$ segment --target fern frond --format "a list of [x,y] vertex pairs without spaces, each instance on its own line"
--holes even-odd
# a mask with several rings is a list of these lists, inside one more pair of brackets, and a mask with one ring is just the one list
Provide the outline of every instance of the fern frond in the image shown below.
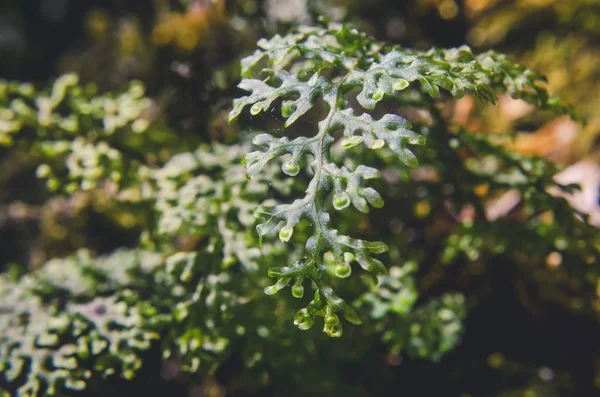
[[145,87],[140,81],[134,81],[124,90],[99,94],[93,84],[83,85],[76,74],[66,74],[57,78],[49,89],[44,90],[27,83],[22,84],[0,80],[0,147],[8,146],[20,151],[38,156],[43,163],[37,168],[37,175],[46,180],[49,190],[71,193],[77,190],[92,190],[107,182],[114,187],[124,189],[141,184],[147,152],[156,152],[172,141],[171,137],[163,131],[157,131],[157,117],[152,107],[152,100],[145,95]]
[[[63,388],[81,391],[94,376],[118,375],[130,379],[142,365],[140,354],[149,348],[152,341],[157,339],[161,318],[150,303],[146,303],[127,293],[126,286],[131,287],[140,281],[137,277],[146,277],[160,265],[161,259],[159,255],[149,253],[120,251],[107,258],[92,260],[88,253],[82,252],[71,258],[51,261],[40,271],[26,275],[15,283],[4,274],[0,280],[0,368],[7,382],[21,382],[18,386],[18,394],[31,396],[62,394]],[[95,363],[94,370],[82,364],[91,360]],[[111,293],[117,285],[122,289],[118,294]],[[149,326],[152,321],[157,326]]]
[[278,170],[274,167],[268,167],[258,178],[248,179],[244,167],[240,164],[244,155],[250,149],[249,145],[236,145],[228,146],[215,144],[210,146],[203,146],[192,152],[181,153],[174,156],[161,168],[152,171],[150,179],[153,185],[151,196],[157,216],[157,227],[154,234],[161,239],[169,239],[182,235],[208,239],[207,246],[214,250],[222,249],[223,267],[239,262],[247,269],[256,269],[257,259],[268,254],[269,249],[284,251],[283,247],[271,244],[260,249],[253,245],[256,239],[248,234],[255,223],[254,210],[268,192],[269,184],[283,194],[290,194],[290,181],[279,180],[273,176]]
[[[425,138],[411,129],[411,123],[397,113],[388,113],[378,118],[371,112],[381,100],[412,90],[418,90],[434,98],[440,96],[440,88],[459,98],[468,91],[481,102],[495,103],[499,94],[504,92],[558,113],[570,113],[571,109],[557,102],[540,84],[542,80],[538,74],[512,62],[503,55],[492,51],[477,56],[467,47],[445,50],[435,49],[425,52],[388,47],[347,26],[334,24],[326,28],[300,27],[296,33],[259,41],[259,50],[242,61],[242,80],[239,87],[250,94],[235,100],[230,120],[236,119],[247,106],[253,116],[267,111],[279,104],[287,128],[322,100],[329,110],[313,133],[292,139],[264,134],[257,135],[252,142],[260,148],[244,157],[248,176],[255,177],[274,159],[285,157],[282,167],[283,172],[291,177],[299,174],[304,156],[312,156],[310,167],[312,175],[304,196],[290,203],[273,206],[262,205],[255,212],[264,221],[256,228],[260,237],[279,229],[279,238],[285,242],[289,241],[298,223],[305,218],[312,225],[313,233],[305,242],[305,258],[289,266],[271,269],[269,275],[278,279],[275,284],[264,291],[269,294],[275,293],[294,281],[293,296],[302,297],[304,279],[311,279],[317,288],[314,300],[297,314],[295,323],[304,329],[313,324],[315,315],[325,316],[325,332],[333,336],[341,336],[341,326],[335,313],[341,313],[351,322],[360,323],[355,311],[334,293],[329,282],[323,257],[328,252],[332,253],[336,263],[336,276],[349,277],[354,262],[373,275],[385,273],[385,266],[373,256],[388,250],[384,243],[367,241],[340,234],[332,224],[328,204],[328,194],[333,192],[332,205],[338,211],[353,205],[360,212],[369,212],[369,207],[382,208],[383,201],[379,193],[367,184],[368,180],[380,177],[379,170],[361,163],[352,169],[332,159],[331,150],[340,131],[339,145],[346,148],[358,145],[375,150],[389,147],[406,167],[417,167],[418,161],[409,146],[425,144]],[[356,99],[358,106],[353,105],[352,90],[357,90]]]
[[201,364],[208,371],[216,365],[228,346],[228,341],[221,330],[231,316],[231,308],[235,301],[229,274],[210,270],[215,257],[205,253],[177,253],[165,258],[162,254],[139,250],[120,250],[104,257],[94,258],[85,250],[69,258],[52,260],[39,270],[12,281],[6,274],[0,278],[0,371],[6,381],[18,390],[19,395],[41,396],[62,395],[68,390],[83,390],[92,382],[111,376],[133,379],[142,365],[142,356],[155,343],[161,343],[164,359],[174,356],[181,360],[183,370],[196,372]]

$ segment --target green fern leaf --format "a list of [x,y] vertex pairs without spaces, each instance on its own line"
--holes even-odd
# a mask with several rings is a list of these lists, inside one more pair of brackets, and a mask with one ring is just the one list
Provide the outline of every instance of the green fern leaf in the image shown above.
[[[313,226],[313,234],[305,240],[305,258],[290,266],[273,269],[268,273],[279,280],[265,291],[271,295],[294,281],[293,294],[299,297],[303,280],[310,279],[317,285],[315,299],[297,315],[296,322],[303,330],[313,324],[314,315],[325,316],[325,331],[332,336],[341,336],[341,326],[333,316],[340,311],[350,322],[355,322],[354,311],[332,292],[323,257],[330,251],[336,263],[336,275],[341,278],[349,276],[352,263],[357,262],[363,270],[375,275],[385,272],[385,266],[373,256],[388,250],[384,243],[365,241],[341,234],[331,223],[328,202],[330,192],[333,208],[343,210],[351,205],[362,212],[367,213],[370,207],[381,208],[384,201],[375,189],[367,185],[367,181],[380,177],[378,170],[368,165],[358,165],[352,169],[333,160],[331,151],[335,144],[347,149],[358,145],[375,150],[386,147],[392,150],[406,167],[417,167],[419,162],[409,146],[425,144],[425,138],[411,129],[411,124],[396,111],[377,117],[373,111],[384,98],[397,96],[399,92],[420,91],[434,98],[440,96],[440,88],[455,97],[462,97],[467,90],[481,103],[496,103],[498,93],[507,93],[558,113],[572,113],[571,109],[554,100],[540,84],[544,82],[538,74],[512,62],[503,55],[492,51],[477,56],[467,47],[445,50],[435,49],[425,52],[388,47],[346,26],[333,24],[326,28],[300,27],[296,33],[259,41],[259,50],[241,62],[244,78],[238,86],[249,94],[235,100],[230,120],[237,118],[247,106],[254,116],[280,105],[286,128],[303,116],[321,100],[329,108],[326,116],[317,124],[314,133],[292,139],[264,134],[256,136],[253,142],[259,149],[246,155],[244,163],[249,176],[256,176],[274,159],[289,157],[282,165],[283,172],[290,176],[298,175],[304,157],[312,156],[310,167],[312,175],[303,197],[289,203],[272,206],[263,205],[256,210],[256,216],[264,220],[256,227],[260,237],[279,229],[279,238],[285,242],[291,241],[295,226],[305,218]],[[355,105],[351,92],[358,90]]]

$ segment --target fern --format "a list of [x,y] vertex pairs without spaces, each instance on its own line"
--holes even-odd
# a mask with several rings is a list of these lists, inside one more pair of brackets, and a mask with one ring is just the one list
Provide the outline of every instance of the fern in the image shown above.
[[[0,336],[0,368],[6,380],[10,382],[19,381],[18,391],[20,395],[52,395],[61,393],[63,387],[73,390],[83,390],[92,376],[117,374],[130,379],[141,366],[140,353],[149,348],[152,341],[158,338],[157,326],[150,326],[151,321],[157,325],[161,323],[161,317],[150,302],[138,301],[136,297],[127,293],[127,289],[149,276],[161,262],[160,256],[148,253],[118,252],[109,258],[91,260],[89,253],[81,252],[76,256],[65,260],[54,260],[47,264],[42,271],[24,276],[16,283],[4,275],[0,280],[0,314],[2,329]],[[95,361],[94,374],[81,364],[91,359]],[[118,285],[122,289],[116,294],[110,294]],[[63,299],[52,298],[58,294],[62,295]]]
[[[153,205],[157,231],[142,238],[143,246],[134,250],[122,249],[103,257],[94,257],[86,250],[67,258],[50,260],[40,270],[15,278],[9,273],[0,276],[0,368],[9,388],[23,395],[55,395],[85,389],[109,377],[135,378],[151,346],[159,345],[163,360],[176,359],[184,372],[210,374],[231,354],[232,346],[245,346],[240,354],[248,370],[249,382],[256,383],[261,374],[305,361],[307,371],[330,366],[318,352],[324,348],[335,349],[317,337],[288,331],[289,318],[283,314],[293,305],[284,300],[274,301],[260,292],[268,281],[264,274],[265,266],[298,257],[281,242],[264,241],[261,251],[257,249],[257,237],[248,226],[255,223],[251,213],[271,184],[284,194],[290,194],[289,180],[277,180],[275,167],[249,181],[240,161],[248,145],[215,145],[175,156],[162,167],[152,170],[148,179],[152,182],[146,199]],[[378,286],[362,287],[352,306],[371,315],[373,327],[362,327],[366,340],[377,333],[396,351],[405,351],[410,355],[435,359],[460,340],[464,310],[459,297],[447,312],[449,321],[428,321],[428,315],[435,317],[434,309],[422,308],[413,309],[418,295],[413,278],[414,264],[408,264],[403,271],[395,267],[388,276],[382,276]],[[169,241],[183,235],[202,241],[192,252],[178,251]],[[441,301],[431,300],[429,305],[446,307],[447,297]],[[354,340],[347,339],[339,351],[348,351]],[[382,333],[391,321],[395,324],[393,332]],[[428,332],[415,332],[418,325]]]
[[92,190],[104,184],[121,189],[139,186],[144,175],[145,152],[139,149],[141,145],[145,150],[168,146],[174,139],[156,127],[161,126],[152,109],[152,100],[145,95],[145,87],[141,82],[133,80],[125,90],[100,94],[94,84],[82,85],[77,74],[64,74],[56,79],[49,90],[38,90],[34,85],[26,83],[22,84],[0,80],[0,147],[7,146],[43,159],[44,163],[39,165],[37,172],[39,177],[45,179],[49,190],[71,193],[83,190]]
[[[152,191],[149,195],[157,215],[157,226],[153,236],[162,241],[183,235],[192,236],[197,239],[209,238],[208,246],[216,249],[222,245],[223,266],[228,267],[235,263],[241,263],[246,269],[256,269],[258,258],[270,254],[265,246],[263,251],[249,243],[255,239],[247,237],[255,222],[253,210],[267,192],[269,182],[285,195],[290,194],[291,188],[289,181],[280,181],[272,177],[276,170],[272,167],[259,178],[248,180],[243,167],[240,162],[250,145],[212,145],[202,146],[193,152],[180,153],[174,156],[162,167],[151,171]],[[277,250],[276,245],[271,245],[272,250]]]
[[[292,291],[295,297],[302,297],[304,279],[311,279],[317,287],[314,299],[295,316],[295,323],[302,329],[310,328],[316,316],[325,316],[324,331],[332,336],[341,336],[342,328],[336,313],[342,313],[347,320],[358,325],[361,321],[355,311],[336,295],[328,280],[323,258],[325,252],[332,252],[336,263],[335,276],[342,278],[349,277],[354,261],[366,272],[375,275],[385,273],[385,266],[374,255],[384,253],[388,247],[381,242],[363,240],[340,234],[332,223],[327,197],[331,191],[333,208],[339,212],[352,205],[363,213],[369,212],[369,207],[382,208],[383,201],[379,193],[366,182],[381,177],[379,170],[363,163],[351,168],[332,160],[332,147],[337,140],[344,149],[359,145],[374,150],[389,147],[407,167],[418,167],[418,160],[409,146],[425,144],[425,138],[411,129],[411,123],[398,113],[388,113],[378,118],[372,113],[379,101],[413,90],[426,93],[433,98],[440,96],[440,88],[457,97],[462,97],[467,90],[481,103],[495,103],[499,93],[506,93],[557,113],[573,113],[570,108],[561,104],[540,85],[541,77],[534,72],[512,62],[505,56],[493,51],[476,56],[466,47],[448,50],[434,49],[424,52],[388,47],[344,25],[331,25],[326,28],[300,27],[296,33],[259,41],[260,49],[242,61],[242,80],[238,87],[251,93],[235,100],[229,119],[234,120],[249,105],[252,116],[267,111],[281,100],[281,112],[287,128],[314,107],[319,99],[328,107],[328,113],[318,124],[314,134],[292,139],[265,134],[257,135],[252,142],[260,148],[244,157],[248,176],[253,177],[261,172],[268,163],[277,158],[287,157],[281,168],[286,175],[295,176],[300,172],[303,157],[310,155],[315,159],[310,163],[311,179],[306,188],[305,196],[288,204],[258,207],[255,214],[265,220],[256,227],[261,237],[275,229],[279,229],[279,238],[286,242],[291,239],[295,227],[303,218],[309,221],[315,232],[305,241],[305,257],[291,266],[269,269],[269,275],[278,279],[273,286],[264,291],[272,295],[294,281]],[[351,95],[353,89],[359,90],[354,107]],[[336,140],[336,131],[341,131],[342,138]]]
[[83,390],[90,384],[112,376],[133,379],[142,365],[143,354],[156,342],[160,342],[164,359],[175,355],[181,361],[183,369],[196,373],[201,362],[206,371],[215,366],[228,347],[228,340],[222,332],[223,326],[231,320],[231,306],[234,301],[231,291],[231,276],[217,270],[213,272],[203,253],[177,253],[169,256],[145,250],[118,250],[107,257],[94,258],[85,250],[70,258],[52,260],[39,271],[26,275],[15,281],[5,276],[0,279],[0,367],[3,377],[14,386],[20,395],[61,395],[67,390]]
[[[183,144],[165,149],[159,127],[152,122],[136,134],[132,125],[145,118],[149,103],[137,82],[127,93],[97,95],[80,87],[70,74],[40,99],[62,92],[47,125],[28,115],[39,112],[30,85],[0,84],[1,115],[10,121],[0,139],[22,151],[30,151],[51,168],[41,166],[37,174],[52,181],[49,187],[65,186],[64,193],[101,186],[107,180],[134,191],[120,190],[145,221],[139,248],[96,258],[84,250],[69,258],[52,260],[41,269],[18,277],[6,272],[0,278],[0,387],[24,395],[56,395],[86,388],[108,377],[134,378],[151,346],[158,346],[163,358],[183,372],[208,376],[218,369],[229,370],[224,361],[244,364],[233,380],[248,389],[270,385],[277,394],[373,395],[370,386],[349,382],[343,368],[362,359],[383,362],[382,353],[400,354],[437,361],[461,341],[466,308],[477,303],[477,294],[462,295],[437,282],[458,263],[468,278],[501,255],[529,267],[527,276],[544,278],[556,300],[569,305],[574,295],[594,304],[598,257],[597,232],[549,189],[572,190],[551,180],[557,169],[544,160],[518,155],[495,145],[487,138],[454,126],[444,118],[435,100],[473,94],[482,104],[494,102],[503,91],[557,114],[574,113],[545,91],[540,76],[495,52],[475,55],[467,48],[421,52],[386,46],[346,26],[332,25],[326,28],[302,27],[292,34],[259,41],[259,50],[242,62],[244,97],[237,99],[229,118],[237,119],[247,107],[253,116],[280,108],[287,128],[286,136],[255,135],[256,152],[249,144],[203,145],[190,152]],[[490,198],[511,189],[523,197],[525,210],[520,222],[486,219],[485,199],[473,194],[475,187],[487,186]],[[114,113],[115,96],[133,101],[138,112],[118,108],[131,116],[109,133],[102,119]],[[360,367],[377,385],[386,385],[393,374],[386,364]],[[569,263],[548,275],[541,263],[553,252],[562,253]],[[375,232],[362,214],[383,207],[383,196],[396,207],[391,214],[374,213],[369,221],[388,230]],[[305,331],[322,315],[325,331],[290,332],[289,314],[296,311],[294,322]],[[353,323],[366,322],[333,344],[326,336],[342,336],[341,315]],[[447,205],[457,212],[471,205],[475,213],[471,219],[449,219]],[[90,128],[67,131],[61,126],[67,118]],[[385,236],[385,242],[367,241],[353,235]],[[274,299],[269,296],[289,286],[292,293]],[[572,291],[582,278],[590,282],[580,291]],[[28,104],[29,113],[18,113],[20,100]],[[309,283],[314,291],[299,304]],[[415,230],[423,236],[417,242],[408,236]],[[364,270],[363,279],[353,276],[358,266]],[[67,151],[45,150],[60,145]],[[381,354],[379,341],[388,346]]]

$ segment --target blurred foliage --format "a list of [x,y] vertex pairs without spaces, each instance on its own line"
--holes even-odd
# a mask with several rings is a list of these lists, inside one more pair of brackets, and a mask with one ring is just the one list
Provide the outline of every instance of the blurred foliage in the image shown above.
[[[600,225],[598,148],[600,95],[598,33],[600,5],[597,0],[152,0],[8,0],[0,3],[0,269],[0,387],[9,395],[42,395],[51,391],[82,395],[166,394],[187,396],[314,395],[366,396],[395,394],[459,396],[592,396],[600,390],[600,302],[599,231],[581,219]],[[329,212],[340,233],[384,242],[390,250],[381,258],[388,268],[375,285],[367,278],[337,279],[335,258],[326,254],[323,264],[334,288],[358,314],[363,325],[345,325],[343,337],[331,340],[317,327],[301,332],[292,325],[294,314],[314,298],[313,293],[266,296],[262,290],[272,284],[266,270],[297,262],[305,253],[301,243],[313,234],[309,222],[299,222],[286,245],[272,233],[259,240],[252,212],[258,204],[278,205],[304,192],[311,175],[303,171],[295,178],[285,178],[278,163],[248,180],[241,162],[257,132],[284,133],[280,101],[260,117],[244,112],[229,126],[232,99],[245,94],[236,88],[241,76],[240,60],[253,52],[259,39],[285,33],[299,24],[316,25],[322,19],[350,22],[381,40],[410,48],[472,46],[477,53],[492,47],[507,52],[549,80],[545,86],[587,119],[584,125],[501,95],[496,107],[479,107],[471,94],[455,101],[443,90],[434,102],[412,87],[389,103],[378,103],[373,115],[400,114],[428,143],[413,150],[421,166],[409,171],[392,152],[333,147],[333,157],[350,167],[368,163],[381,171],[381,180],[371,181],[387,205],[364,215],[356,211]],[[292,139],[313,130],[321,117],[318,106],[284,131]]]
[[[311,372],[321,366],[324,370],[330,364],[321,361],[319,352],[334,349],[342,360],[352,360],[360,351],[347,358],[342,352],[349,346],[333,345],[319,335],[290,332],[289,299],[273,300],[261,292],[268,282],[264,268],[293,256],[281,243],[265,243],[258,249],[258,238],[247,225],[254,223],[250,212],[259,203],[251,199],[266,191],[268,178],[248,180],[241,165],[234,165],[248,148],[217,146],[174,156],[163,168],[157,169],[151,178],[158,189],[149,194],[156,213],[157,233],[142,238],[143,246],[160,248],[159,253],[146,250],[120,250],[105,257],[93,258],[84,250],[67,259],[53,259],[38,271],[21,275],[16,271],[7,273],[2,280],[2,333],[0,361],[8,388],[17,390],[20,395],[50,395],[97,386],[100,379],[115,376],[131,380],[142,365],[143,352],[149,350],[153,340],[159,340],[163,358],[177,367],[177,372],[212,375],[223,360],[234,354],[243,360],[246,370],[237,376],[245,378],[245,388],[260,387],[265,373],[282,390],[293,381],[300,396],[306,392],[305,377],[298,370],[295,379],[281,378],[281,371],[299,366]],[[409,355],[437,359],[457,342],[462,330],[463,297],[448,295],[411,313],[410,308],[416,301],[394,302],[380,301],[377,310],[384,311],[373,318],[380,322],[400,321],[385,337],[398,352],[405,345]],[[184,230],[197,241],[194,252],[178,252],[168,255],[174,249],[167,238]],[[347,395],[350,389],[326,371],[314,392],[328,390],[336,395]],[[379,291],[363,286],[357,301],[367,308],[374,302],[366,296],[379,297]],[[368,341],[382,330],[374,324],[353,331],[364,333],[360,338]],[[410,276],[404,274],[405,282],[412,283]],[[343,344],[354,344],[353,339],[346,339]],[[176,180],[188,180],[182,187]],[[389,276],[398,277],[397,268]],[[407,315],[407,322],[398,320]],[[383,280],[382,285],[394,285]],[[360,349],[368,349],[369,342]]]

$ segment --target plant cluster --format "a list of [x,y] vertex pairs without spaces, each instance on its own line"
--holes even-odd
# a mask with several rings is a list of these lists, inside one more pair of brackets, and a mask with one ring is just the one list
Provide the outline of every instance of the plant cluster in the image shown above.
[[[476,56],[468,47],[419,51],[383,44],[346,25],[330,24],[324,27],[301,27],[286,35],[260,40],[256,52],[242,60],[241,96],[235,100],[229,118],[251,125],[259,114],[281,115],[283,125],[258,134],[250,130],[240,135],[239,143],[200,145],[192,150],[152,116],[152,105],[139,82],[123,93],[103,94],[79,85],[75,75],[60,76],[48,93],[14,83],[0,83],[0,142],[39,155],[38,176],[47,179],[49,187],[68,194],[110,186],[116,199],[137,207],[144,224],[138,246],[97,257],[84,250],[68,258],[51,260],[40,270],[22,275],[17,266],[0,277],[0,387],[24,395],[55,395],[97,386],[99,381],[116,377],[133,379],[156,346],[164,362],[176,365],[179,372],[213,376],[233,359],[244,363],[230,384],[244,381],[248,389],[267,386],[291,394],[368,395],[385,384],[389,371],[372,368],[361,370],[373,383],[355,384],[346,381],[341,364],[380,354],[374,348],[384,346],[385,353],[438,361],[462,341],[464,317],[479,301],[472,284],[486,284],[479,269],[502,258],[531,267],[523,280],[548,283],[547,298],[596,317],[599,248],[597,230],[553,191],[570,192],[576,188],[554,182],[555,166],[542,159],[520,155],[492,143],[487,137],[452,123],[443,111],[452,98],[471,94],[481,105],[493,104],[503,92],[553,114],[578,116],[547,91],[541,76],[493,50]],[[508,192],[522,198],[522,207],[500,215],[492,209],[495,199]],[[560,255],[565,265],[549,274],[546,264],[549,255]],[[457,271],[466,275],[444,286],[442,276]],[[292,295],[269,296],[289,287]],[[292,320],[301,331],[289,327]]]

